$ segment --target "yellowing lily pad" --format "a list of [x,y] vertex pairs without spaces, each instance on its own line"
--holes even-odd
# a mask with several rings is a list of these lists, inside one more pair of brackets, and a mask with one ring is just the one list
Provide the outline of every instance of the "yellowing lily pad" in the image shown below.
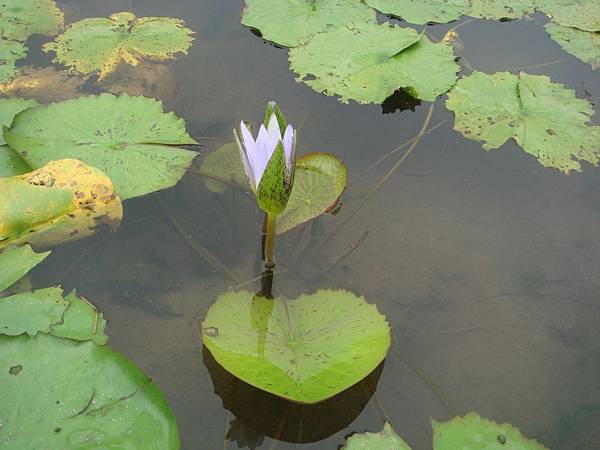
[[23,246],[10,246],[0,253],[0,294],[10,287],[29,272],[33,268],[46,258],[51,252],[39,253],[35,253],[28,244]]
[[300,44],[303,38],[330,28],[338,28],[354,22],[375,22],[375,12],[360,0],[245,0],[241,23],[246,26],[260,30],[262,37],[267,40],[286,47],[294,47]]
[[97,73],[100,80],[115,69],[120,61],[132,65],[138,65],[143,59],[158,60],[173,59],[176,53],[186,54],[193,41],[193,32],[184,26],[183,20],[166,17],[153,17],[137,18],[134,14],[127,12],[112,14],[109,18],[89,18],[69,25],[63,34],[59,35],[54,41],[43,46],[44,50],[57,52],[54,61],[71,67],[73,71],[86,75]]
[[512,138],[529,154],[535,157],[543,166],[556,168],[565,173],[572,171],[581,171],[581,162],[586,161],[596,166],[600,160],[600,127],[586,125],[594,113],[591,104],[586,100],[576,98],[575,92],[559,84],[554,83],[546,76],[529,75],[522,72],[518,75],[502,72],[491,75],[479,72],[475,72],[469,76],[461,79],[450,93],[446,104],[448,109],[456,113],[455,129],[470,139],[484,141],[483,147],[488,150],[497,148]]
[[456,83],[458,68],[452,47],[446,43],[433,43],[426,37],[409,28],[403,28],[384,24],[362,23],[351,26],[333,29],[317,34],[300,46],[291,49],[289,56],[291,68],[298,74],[297,81],[302,81],[317,91],[330,95],[340,95],[340,101],[346,103],[351,99],[361,103],[381,103],[401,87],[416,98],[431,101],[448,90]]
[[10,129],[5,129],[4,136],[7,143],[14,149],[34,168],[38,168],[53,160],[68,158],[75,158],[103,171],[113,181],[117,193],[123,200],[172,186],[178,182],[189,166],[196,153],[176,146],[196,143],[186,132],[185,123],[171,112],[165,114],[161,102],[153,99],[123,95],[102,94],[98,96],[82,97],[27,110],[17,116]]
[[436,450],[453,450],[462,449],[485,450],[548,450],[535,440],[524,437],[518,429],[507,423],[500,424],[481,417],[476,412],[472,412],[463,417],[456,417],[449,421],[441,423],[431,420],[434,442],[432,447]]
[[0,249],[12,244],[28,244],[44,247],[67,241],[79,239],[93,234],[101,224],[114,228],[119,224],[122,217],[122,206],[110,180],[100,171],[76,160],[67,159],[50,162],[40,169],[18,176],[0,179]]
[[63,13],[56,5],[55,1],[51,0],[3,0],[0,4],[0,34],[3,38],[18,41],[25,41],[32,34],[53,35],[59,31],[63,24]]
[[399,17],[410,23],[419,24],[424,24],[432,22],[439,23],[446,23],[457,19],[470,11],[471,2],[468,0],[366,0],[367,4],[372,7],[383,13]]
[[321,290],[311,295],[302,295],[294,300],[281,297],[272,300],[255,296],[248,291],[230,292],[221,295],[209,310],[202,324],[202,334],[204,345],[209,349],[216,361],[235,376],[254,386],[284,398],[301,403],[316,403],[331,397],[359,382],[378,366],[385,357],[390,343],[389,326],[375,306],[367,303],[363,298],[346,291]]
[[296,161],[295,179],[291,195],[286,208],[277,218],[277,225],[276,230],[279,235],[328,211],[336,205],[345,188],[347,179],[347,169],[343,162],[334,156],[326,153],[310,153],[303,156]]
[[347,440],[346,446],[341,449],[343,450],[411,450],[411,449],[402,438],[395,433],[389,422],[386,422],[382,431],[375,433],[367,432],[350,436]]
[[[6,145],[4,140],[0,135],[0,178],[7,177],[23,174],[31,170],[29,166],[16,152]],[[11,98],[7,99],[0,99],[0,126],[10,126],[15,115],[20,112],[28,108],[37,106],[39,104],[34,100],[26,100],[18,98]]]
[[583,31],[576,28],[562,26],[549,22],[545,27],[552,38],[566,51],[572,54],[582,61],[591,65],[593,70],[600,67],[600,32],[593,32]]

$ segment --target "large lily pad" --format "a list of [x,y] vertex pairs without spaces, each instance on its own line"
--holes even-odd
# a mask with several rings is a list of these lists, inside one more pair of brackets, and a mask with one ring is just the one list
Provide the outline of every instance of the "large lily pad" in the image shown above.
[[278,234],[283,233],[326,212],[336,205],[345,188],[347,179],[347,169],[343,162],[334,156],[326,153],[310,153],[303,156],[297,160],[294,184],[286,209],[277,218],[277,225],[276,229]]
[[0,37],[0,83],[10,82],[16,75],[17,70],[15,65],[17,60],[24,58],[27,54],[27,48],[24,43],[2,39]]
[[432,22],[439,23],[446,23],[457,19],[470,11],[471,2],[468,0],[366,0],[367,4],[372,7],[383,13],[399,17],[410,23],[419,24],[424,24]]
[[359,434],[355,434],[348,438],[346,445],[342,450],[411,450],[411,448],[405,443],[403,439],[398,436],[392,428],[389,422],[386,422],[382,431],[375,433],[367,432]]
[[498,20],[503,19],[519,19],[536,11],[538,0],[472,0],[472,8],[467,14],[473,17]]
[[456,417],[447,422],[441,423],[431,420],[433,430],[434,450],[480,449],[485,450],[548,450],[535,440],[525,438],[518,429],[507,423],[501,424],[482,418],[476,412],[472,412],[463,417]]
[[600,67],[600,32],[589,32],[580,30],[576,28],[562,26],[549,22],[545,27],[552,38],[566,51],[572,54],[582,61],[591,65],[594,70]]
[[208,312],[202,324],[203,341],[214,357],[224,368],[247,383],[274,394],[301,403],[315,403],[331,397],[357,383],[371,372],[384,358],[390,343],[390,337],[388,324],[375,306],[367,303],[363,298],[346,291],[321,290],[311,295],[303,295],[294,300],[281,297],[270,300],[245,291],[223,293]]
[[561,25],[572,27],[587,31],[600,31],[600,3],[596,0],[537,0],[538,9],[549,15],[553,21]]
[[382,24],[362,23],[351,27],[344,27],[327,31],[316,35],[299,47],[291,49],[289,55],[291,68],[298,74],[297,81],[303,81],[317,91],[330,95],[340,95],[340,101],[347,103],[351,99],[361,103],[381,103],[401,87],[415,97],[425,100],[431,101],[451,88],[456,81],[459,69],[451,46],[444,42],[433,44],[426,36],[418,34],[412,29]]
[[[4,139],[0,135],[0,178],[13,176],[22,174],[32,170],[29,166],[16,152],[6,145]],[[20,112],[28,108],[37,106],[39,104],[34,100],[26,100],[18,98],[11,98],[7,99],[0,99],[0,126],[10,126],[15,115]]]
[[186,132],[185,123],[171,112],[165,114],[161,102],[153,99],[123,95],[102,94],[98,96],[83,97],[27,110],[16,116],[10,129],[5,129],[4,136],[7,143],[20,154],[33,168],[38,168],[53,160],[68,158],[75,158],[101,170],[113,181],[118,194],[123,200],[172,186],[181,178],[197,153],[176,146],[196,143]]
[[63,13],[56,5],[55,1],[51,0],[3,0],[0,4],[0,35],[6,39],[21,41],[25,41],[32,34],[53,35],[59,31],[63,24]]
[[597,165],[600,159],[600,128],[586,125],[593,113],[592,107],[588,101],[576,98],[575,92],[551,81],[547,76],[529,75],[523,72],[517,75],[502,72],[491,75],[479,72],[475,72],[469,76],[460,80],[448,96],[447,107],[456,113],[455,129],[470,139],[484,141],[483,147],[488,150],[497,148],[512,138],[529,154],[535,157],[543,166],[556,168],[565,173],[581,170],[581,160]]
[[44,45],[44,50],[57,52],[54,61],[61,63],[84,75],[98,74],[100,80],[117,67],[120,61],[135,66],[144,58],[152,60],[170,60],[179,52],[186,54],[193,40],[193,32],[184,26],[184,22],[178,19],[166,17],[153,17],[137,18],[134,14],[127,12],[112,14],[109,18],[88,18],[72,24],[53,42]]
[[0,178],[0,248],[13,244],[29,243],[35,246],[47,246],[70,240],[75,240],[93,234],[100,225],[115,227],[119,224],[122,217],[122,205],[115,193],[111,182],[102,172],[76,160],[69,159],[50,162],[42,168],[22,175],[8,178]]
[[0,253],[0,293],[7,289],[24,276],[34,267],[46,258],[51,252],[35,253],[28,244],[23,246],[10,246]]
[[303,37],[306,37],[329,28],[338,28],[350,23],[359,22],[375,22],[375,12],[360,0],[245,0],[245,5],[242,16],[241,23],[246,26],[260,30],[263,38],[283,46],[292,47],[299,45]]

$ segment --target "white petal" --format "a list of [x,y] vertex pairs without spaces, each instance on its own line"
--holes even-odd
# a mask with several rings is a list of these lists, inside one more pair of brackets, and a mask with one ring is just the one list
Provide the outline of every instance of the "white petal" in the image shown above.
[[268,133],[271,138],[275,137],[278,139],[282,138],[281,137],[281,132],[278,121],[276,115],[277,114],[272,113],[269,119],[268,126]]
[[256,141],[256,146],[255,157],[256,165],[252,166],[254,167],[255,180],[258,186],[272,153],[271,146],[271,140],[265,127],[261,124]]
[[240,151],[240,155],[245,174],[248,179],[251,188],[254,192],[256,189],[256,184],[252,166],[247,156],[245,145],[241,142],[237,132],[234,128],[234,135]]
[[285,132],[282,142],[284,149],[286,163],[290,168],[293,161],[294,151],[295,143],[295,131],[290,124],[288,125]]

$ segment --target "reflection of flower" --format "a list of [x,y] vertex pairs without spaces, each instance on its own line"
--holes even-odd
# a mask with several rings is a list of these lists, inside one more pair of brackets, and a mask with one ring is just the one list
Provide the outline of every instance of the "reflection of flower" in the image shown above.
[[264,124],[261,124],[256,140],[254,140],[250,131],[243,121],[240,125],[240,136],[235,129],[234,134],[239,148],[244,169],[250,185],[257,199],[260,208],[269,213],[278,214],[284,210],[290,195],[294,179],[296,136],[296,132],[291,125],[287,124],[275,102],[270,102],[267,107]]

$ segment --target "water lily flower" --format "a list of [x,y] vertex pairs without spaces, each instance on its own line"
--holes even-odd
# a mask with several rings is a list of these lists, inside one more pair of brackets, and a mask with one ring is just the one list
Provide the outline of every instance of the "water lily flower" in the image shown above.
[[246,177],[261,209],[268,213],[276,215],[285,210],[293,186],[295,167],[296,130],[286,122],[279,108],[275,102],[269,102],[266,112],[264,122],[260,127],[257,137],[254,139],[248,126],[242,121],[240,125],[239,135],[236,129],[234,133],[238,145]]

